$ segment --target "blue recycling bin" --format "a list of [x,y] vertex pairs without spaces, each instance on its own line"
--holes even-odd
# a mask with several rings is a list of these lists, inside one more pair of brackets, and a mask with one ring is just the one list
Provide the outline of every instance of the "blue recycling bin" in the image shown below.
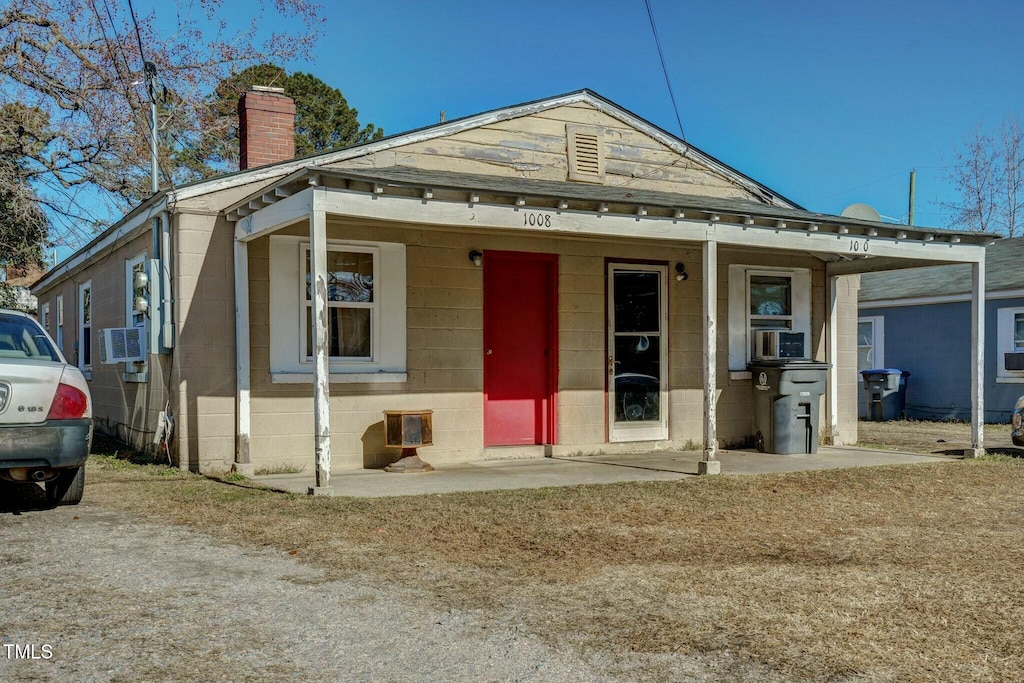
[[885,421],[899,419],[905,417],[906,407],[906,393],[908,380],[910,372],[892,368],[862,370],[860,373],[863,378],[866,397],[866,419],[872,421]]

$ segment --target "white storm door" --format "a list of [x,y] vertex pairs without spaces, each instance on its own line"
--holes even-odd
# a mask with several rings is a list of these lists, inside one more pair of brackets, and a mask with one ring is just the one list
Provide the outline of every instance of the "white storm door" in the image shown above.
[[608,370],[607,407],[610,442],[668,439],[667,418],[667,351],[668,345],[667,266],[611,263],[608,267],[608,321],[607,326]]

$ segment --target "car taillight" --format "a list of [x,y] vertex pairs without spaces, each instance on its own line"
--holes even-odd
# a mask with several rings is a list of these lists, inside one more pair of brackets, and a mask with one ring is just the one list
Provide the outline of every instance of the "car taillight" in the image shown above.
[[1011,418],[1011,423],[1014,430],[1020,430],[1024,421],[1024,416],[1020,413],[1014,413]]
[[47,418],[49,420],[75,419],[82,418],[88,407],[88,399],[85,393],[79,389],[70,385],[61,383],[52,402]]

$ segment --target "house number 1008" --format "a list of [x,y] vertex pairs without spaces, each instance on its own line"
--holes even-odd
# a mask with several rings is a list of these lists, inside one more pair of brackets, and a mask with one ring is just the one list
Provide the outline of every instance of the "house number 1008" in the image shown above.
[[524,214],[524,225],[540,227],[551,227],[551,217],[552,216],[538,213],[528,213],[530,212]]
[[850,244],[850,251],[855,252],[868,252],[869,248],[869,240],[853,240]]

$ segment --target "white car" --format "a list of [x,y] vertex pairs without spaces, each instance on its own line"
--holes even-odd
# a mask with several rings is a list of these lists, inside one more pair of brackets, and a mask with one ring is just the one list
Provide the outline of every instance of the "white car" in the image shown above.
[[0,479],[21,484],[44,483],[48,502],[55,505],[78,504],[84,492],[85,466],[92,439],[92,402],[88,386],[80,370],[68,364],[47,334],[33,318],[21,312],[0,309]]

